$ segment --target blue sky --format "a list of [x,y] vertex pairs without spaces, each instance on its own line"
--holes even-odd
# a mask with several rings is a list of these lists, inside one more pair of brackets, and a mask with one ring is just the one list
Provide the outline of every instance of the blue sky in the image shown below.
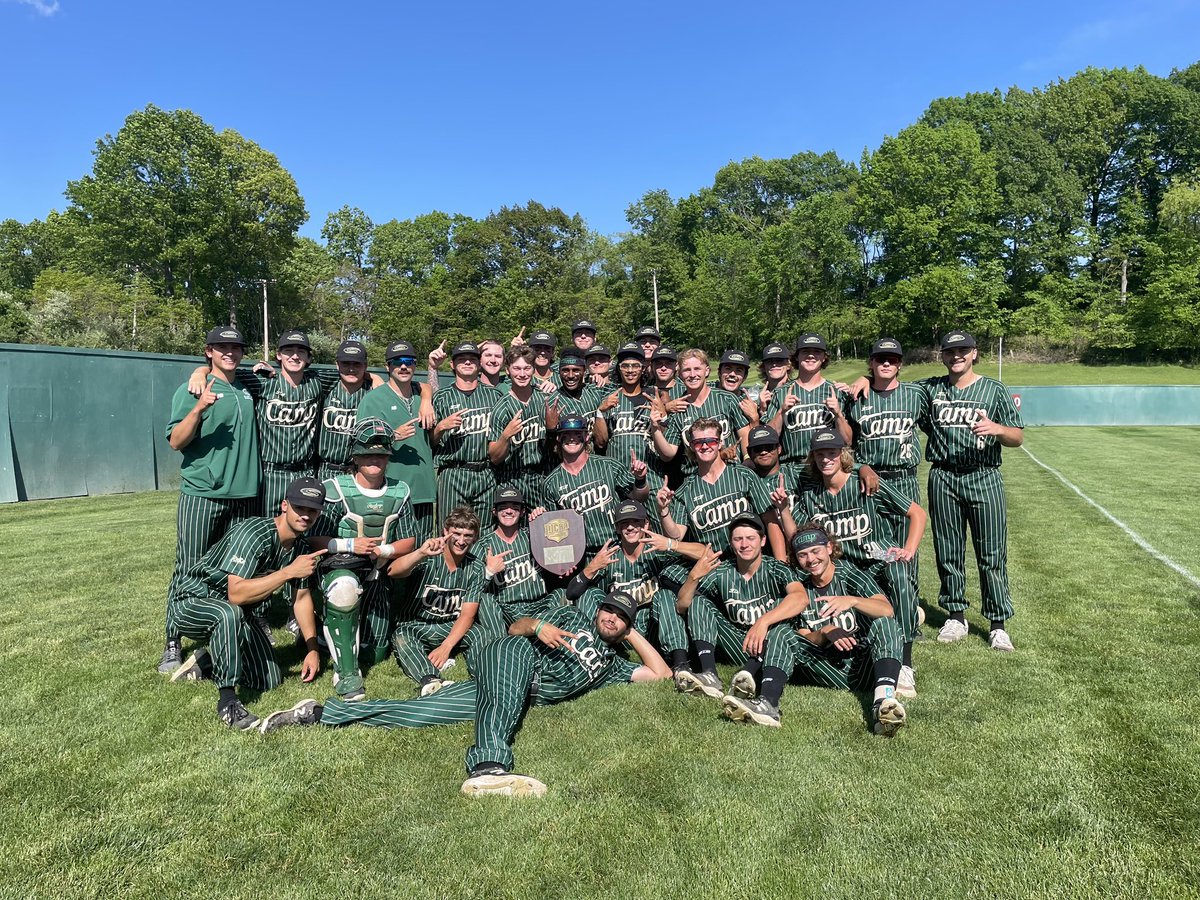
[[839,3],[835,4],[703,2],[511,3],[358,3],[95,0],[0,0],[0,216],[26,221],[65,206],[65,183],[90,171],[94,143],[145,104],[191,109],[219,130],[230,127],[275,153],[296,179],[311,217],[301,231],[316,238],[328,212],[350,203],[380,222],[440,209],[475,216],[533,199],[581,215],[599,233],[625,231],[624,210],[647,190],[665,188],[678,198],[711,183],[716,170],[731,160],[831,150],[852,161],[916,119],[933,98],[1001,87],[1038,88],[1086,67],[1143,67],[1160,76],[1200,59],[1200,2]]

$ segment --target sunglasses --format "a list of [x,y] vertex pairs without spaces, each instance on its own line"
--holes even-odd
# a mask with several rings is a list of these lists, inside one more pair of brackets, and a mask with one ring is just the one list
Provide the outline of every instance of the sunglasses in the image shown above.
[[404,366],[410,367],[414,366],[416,361],[415,357],[409,356],[403,356],[401,357],[396,357],[388,361],[391,367]]
[[719,446],[721,442],[719,438],[696,438],[691,440],[691,446],[694,448],[700,448],[710,446]]

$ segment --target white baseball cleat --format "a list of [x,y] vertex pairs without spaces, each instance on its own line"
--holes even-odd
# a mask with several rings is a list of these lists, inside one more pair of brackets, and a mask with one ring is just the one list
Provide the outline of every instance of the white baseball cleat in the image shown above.
[[893,737],[906,722],[906,712],[902,702],[892,697],[887,697],[875,704],[873,710],[873,732],[886,737]]
[[991,649],[1004,652],[1013,652],[1015,648],[1009,635],[1006,630],[1002,628],[992,629],[989,633],[989,644]]
[[547,785],[529,776],[513,773],[503,774],[482,774],[469,777],[462,784],[461,791],[464,795],[472,797],[493,796],[500,796],[521,798],[528,797],[543,797],[547,791]]
[[686,693],[700,692],[711,698],[721,700],[725,695],[724,688],[718,675],[714,672],[707,672],[695,673],[686,669],[680,669],[675,674],[674,680],[676,688],[679,692]]
[[438,692],[448,682],[435,678],[422,686],[420,690],[420,696],[423,697],[431,695]]
[[902,665],[895,690],[896,695],[905,698],[913,698],[917,696],[917,692],[915,686],[915,673],[912,667]]
[[731,680],[729,693],[733,696],[747,699],[755,697],[757,692],[757,688],[755,680],[752,674],[748,671],[743,669],[735,673]]
[[963,639],[968,636],[969,628],[965,621],[961,622],[955,619],[947,619],[937,635],[937,641],[941,643],[952,643]]

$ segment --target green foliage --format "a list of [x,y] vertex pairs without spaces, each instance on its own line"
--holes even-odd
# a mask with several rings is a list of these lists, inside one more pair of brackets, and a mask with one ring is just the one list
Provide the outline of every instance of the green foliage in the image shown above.
[[29,317],[26,308],[8,291],[0,289],[0,343],[28,342],[30,327]]

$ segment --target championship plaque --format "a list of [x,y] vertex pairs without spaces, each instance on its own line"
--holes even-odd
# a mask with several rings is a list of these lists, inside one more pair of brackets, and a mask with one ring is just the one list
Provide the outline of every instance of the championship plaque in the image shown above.
[[583,517],[575,510],[552,510],[544,513],[529,523],[532,555],[537,563],[545,570],[560,576],[566,575],[583,559],[585,547],[585,527]]

